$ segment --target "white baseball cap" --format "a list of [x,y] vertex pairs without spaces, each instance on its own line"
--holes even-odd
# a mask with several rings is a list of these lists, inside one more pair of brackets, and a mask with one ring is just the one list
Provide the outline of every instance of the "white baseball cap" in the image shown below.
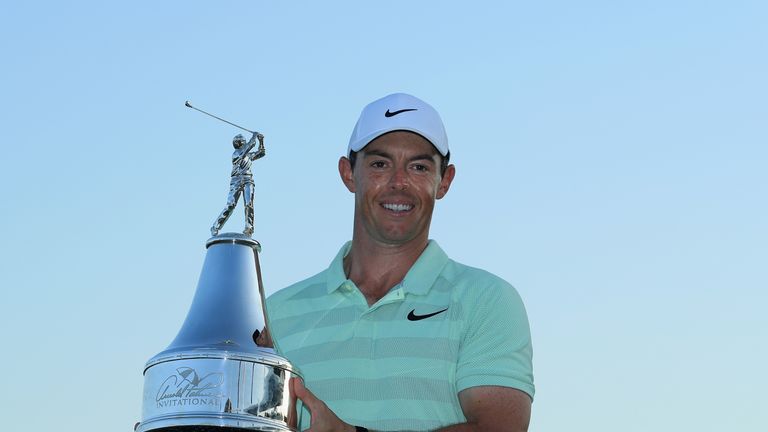
[[411,95],[402,93],[394,93],[377,100],[369,104],[363,109],[352,133],[347,150],[347,157],[352,152],[359,151],[376,138],[386,133],[400,130],[414,132],[424,137],[436,148],[441,155],[446,156],[449,152],[447,136],[441,119],[437,111],[427,103]]

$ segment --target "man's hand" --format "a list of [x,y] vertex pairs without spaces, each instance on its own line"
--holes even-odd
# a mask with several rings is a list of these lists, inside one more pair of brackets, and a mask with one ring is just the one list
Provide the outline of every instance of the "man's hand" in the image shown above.
[[355,432],[357,428],[344,422],[333,413],[324,402],[311,393],[304,385],[302,380],[298,378],[291,378],[289,385],[291,394],[301,400],[307,407],[311,413],[311,421],[310,428],[305,432]]
[[265,154],[264,137],[264,135],[260,133],[256,132],[255,131],[254,136],[258,139],[259,143],[259,146],[257,151],[263,155]]

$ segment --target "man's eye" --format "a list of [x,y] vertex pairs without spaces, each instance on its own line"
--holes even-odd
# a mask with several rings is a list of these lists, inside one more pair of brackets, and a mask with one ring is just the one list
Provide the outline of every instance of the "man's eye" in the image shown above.
[[381,161],[375,161],[371,163],[371,166],[375,168],[382,168],[385,166],[385,162]]
[[419,164],[414,164],[413,167],[414,170],[419,171],[427,171],[428,169],[429,168],[425,165]]

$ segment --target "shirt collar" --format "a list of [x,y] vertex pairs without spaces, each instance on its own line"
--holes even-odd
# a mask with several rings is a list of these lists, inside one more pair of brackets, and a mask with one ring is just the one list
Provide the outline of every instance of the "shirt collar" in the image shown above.
[[[427,294],[449,259],[448,257],[436,241],[430,240],[427,246],[420,256],[407,273],[402,283],[403,290],[409,293],[420,295]],[[343,259],[348,254],[351,247],[351,240],[343,245],[330,265],[327,270],[327,292],[331,293],[339,288],[347,282],[347,278],[343,267]]]
[[352,242],[348,241],[341,248],[327,269],[327,291],[329,294],[341,287],[347,280],[343,265],[343,260],[350,250]]

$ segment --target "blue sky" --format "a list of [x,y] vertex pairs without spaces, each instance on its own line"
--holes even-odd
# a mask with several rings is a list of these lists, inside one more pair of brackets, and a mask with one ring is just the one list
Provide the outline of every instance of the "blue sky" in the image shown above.
[[[756,1],[448,2],[383,2],[19,2],[7,5],[0,16],[2,152],[0,159],[0,225],[6,229],[0,254],[1,330],[5,346],[0,361],[5,383],[0,405],[8,430],[128,430],[140,416],[143,362],[169,345],[187,314],[202,263],[208,228],[226,200],[232,136],[239,131],[184,107],[184,100],[266,135],[267,157],[256,162],[256,237],[263,245],[262,264],[269,293],[324,268],[351,233],[352,198],[338,179],[336,167],[360,109],[369,101],[395,91],[409,92],[431,102],[443,115],[458,172],[450,193],[437,205],[431,234],[455,260],[490,270],[514,284],[526,302],[532,327],[537,394],[530,431],[757,431],[765,427],[768,302],[768,176],[767,4]],[[227,228],[238,229],[240,209]]]

